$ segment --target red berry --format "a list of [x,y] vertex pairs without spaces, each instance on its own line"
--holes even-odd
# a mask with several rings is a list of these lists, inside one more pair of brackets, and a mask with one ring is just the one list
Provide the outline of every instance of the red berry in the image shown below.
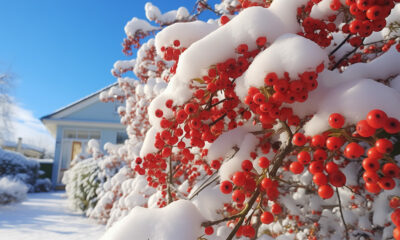
[[304,168],[303,164],[299,163],[301,162],[296,161],[294,163],[293,161],[290,165],[290,171],[294,173],[295,174],[299,174],[303,172]]
[[370,111],[367,116],[366,119],[368,124],[372,127],[376,129],[380,128],[384,128],[383,127],[386,122],[388,118],[385,112],[381,110],[377,109],[373,109],[375,110]]
[[214,232],[214,230],[212,226],[207,226],[209,227],[206,227],[204,231],[206,235],[212,235]]
[[339,170],[339,166],[335,163],[331,161],[332,162],[328,162],[325,166],[325,171],[330,174],[335,172]]
[[391,208],[395,209],[399,207],[400,207],[400,198],[396,196],[394,198],[393,196],[390,200],[389,204]]
[[297,154],[297,159],[300,163],[304,165],[309,163],[311,161],[311,157],[309,153],[310,152],[305,151],[301,151],[301,152]]
[[224,15],[222,17],[221,15],[220,21],[222,25],[224,25],[230,21],[229,17],[228,17]]
[[241,166],[244,171],[249,172],[253,169],[253,165],[251,161],[249,160],[246,160],[242,161],[242,162]]
[[264,36],[260,37],[259,36],[256,40],[256,42],[257,46],[261,47],[265,45],[267,41],[267,38]]
[[383,155],[382,153],[378,151],[377,147],[373,147],[369,149],[367,153],[367,155],[369,158],[380,159],[384,156]]
[[264,190],[266,190],[272,187],[273,185],[273,183],[271,179],[266,177],[261,181],[261,186],[262,186]]
[[263,213],[260,218],[261,222],[264,224],[269,224],[273,222],[274,220],[274,215],[273,217],[272,213],[268,212],[263,212]]
[[237,186],[241,187],[245,185],[246,181],[246,174],[243,172],[237,172],[233,175],[232,179],[233,183]]
[[365,158],[362,162],[362,164],[363,168],[367,171],[378,171],[380,167],[378,159],[369,158]]
[[342,126],[343,126],[345,122],[345,118],[341,114],[337,113],[334,113],[329,116],[329,125],[333,128],[337,128],[335,129],[342,128]]
[[345,185],[346,181],[346,176],[340,171],[335,171],[337,172],[330,173],[329,176],[329,181],[333,186],[337,187],[341,187]]
[[233,202],[234,200],[237,203],[243,203],[245,199],[245,197],[244,193],[240,190],[235,190],[232,195]]
[[282,208],[278,203],[274,203],[271,208],[271,212],[276,215],[280,214],[282,212]]
[[309,167],[309,170],[311,174],[315,174],[319,172],[322,172],[324,169],[324,162],[322,161],[315,161],[311,162],[311,163]]
[[294,133],[292,140],[293,144],[295,144],[297,146],[304,146],[306,144],[307,140],[304,134],[300,133],[296,133],[295,135]]
[[362,155],[364,154],[364,148],[357,143],[353,142],[351,143],[350,143],[345,147],[344,154],[347,158],[353,159],[358,158]]
[[396,178],[399,177],[400,171],[399,167],[396,164],[392,163],[387,163],[383,165],[382,170],[383,174],[388,177]]
[[379,175],[374,171],[365,171],[363,174],[363,178],[366,183],[376,183],[379,179]]
[[384,10],[381,6],[375,5],[371,7],[366,11],[366,15],[368,19],[372,20],[376,20],[385,18],[384,14]]
[[396,227],[400,227],[400,208],[397,208],[396,211],[395,209],[391,215],[391,219],[394,225],[396,225]]
[[317,161],[323,161],[327,159],[327,152],[325,150],[321,149],[318,149],[314,151],[313,155],[313,159]]
[[269,159],[265,157],[260,157],[258,161],[258,165],[262,168],[268,168],[270,163]]
[[264,79],[264,83],[268,86],[272,86],[276,84],[278,80],[278,77],[276,73],[274,72],[270,72],[272,73],[268,73]]
[[393,144],[390,140],[382,138],[383,139],[378,139],[375,144],[375,146],[380,153],[384,154],[389,153],[393,151]]
[[340,137],[332,136],[334,137],[329,137],[326,141],[326,147],[330,150],[332,151],[337,150],[344,144],[344,142]]
[[173,100],[172,99],[168,99],[165,103],[165,105],[167,108],[171,108],[173,104]]
[[[400,123],[397,119],[393,118],[388,118],[383,127],[386,132],[390,134],[395,134],[400,132]],[[399,45],[400,47],[400,44]]]
[[367,10],[370,6],[371,7],[374,2],[373,0],[357,0],[356,3],[358,8],[363,11]]
[[222,183],[221,181],[220,188],[221,192],[225,194],[228,194],[232,192],[233,186],[231,182],[229,181],[223,181]]
[[155,116],[159,118],[161,118],[163,115],[163,111],[159,109],[158,108],[155,112]]
[[187,103],[189,104],[186,104],[184,109],[187,114],[191,114],[197,111],[198,107],[198,106],[192,103]]
[[381,190],[380,186],[376,183],[372,182],[366,182],[365,185],[366,190],[371,193],[378,194]]
[[173,44],[175,47],[179,47],[180,45],[180,41],[178,40],[174,40]]
[[218,170],[220,168],[221,164],[222,163],[218,160],[213,160],[210,165],[213,169]]
[[392,179],[394,178],[388,177],[383,177],[378,181],[378,185],[383,189],[386,190],[390,190],[394,188],[396,184],[394,180]]
[[324,173],[320,172],[316,173],[313,177],[313,181],[316,185],[321,186],[326,185],[328,182],[328,178]]
[[264,94],[260,93],[258,93],[254,95],[253,98],[253,102],[259,105],[265,102],[266,98],[265,98]]
[[356,126],[356,130],[359,135],[363,137],[369,137],[375,134],[376,129],[370,126],[366,120],[362,120],[358,122]]
[[396,227],[393,231],[393,238],[396,240],[400,240],[400,227]]
[[316,135],[312,137],[311,141],[311,145],[314,147],[324,147],[325,145],[325,138],[321,135]]
[[332,187],[329,185],[323,185],[318,188],[318,194],[321,198],[326,199],[328,199],[332,197],[334,192],[333,191]]

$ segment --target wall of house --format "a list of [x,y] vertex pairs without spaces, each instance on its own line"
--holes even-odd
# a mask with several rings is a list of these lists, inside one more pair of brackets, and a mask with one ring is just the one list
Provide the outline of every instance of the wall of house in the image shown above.
[[[72,150],[70,142],[75,140],[73,139],[65,138],[64,136],[64,132],[69,130],[84,131],[100,131],[100,138],[98,140],[103,151],[104,144],[108,142],[115,144],[117,143],[117,136],[118,132],[125,132],[124,126],[118,127],[120,128],[115,128],[81,127],[65,125],[59,125],[57,129],[54,165],[53,163],[52,180],[54,186],[60,185],[61,176],[59,176],[60,169],[66,167],[66,164],[62,162],[63,157],[69,160],[70,154],[67,158],[68,153]],[[87,142],[90,138],[85,139],[75,139],[77,141]]]

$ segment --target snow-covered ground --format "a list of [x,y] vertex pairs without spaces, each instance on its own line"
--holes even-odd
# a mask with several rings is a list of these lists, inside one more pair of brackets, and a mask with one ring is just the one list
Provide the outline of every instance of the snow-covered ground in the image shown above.
[[67,207],[67,202],[65,192],[51,192],[49,193],[36,193],[28,194],[28,199],[21,203],[4,206],[0,206],[0,239],[17,240],[42,240],[46,239],[59,240],[78,240],[82,239],[89,240],[95,240],[99,239],[105,230],[104,226],[95,223],[79,214],[71,212]]

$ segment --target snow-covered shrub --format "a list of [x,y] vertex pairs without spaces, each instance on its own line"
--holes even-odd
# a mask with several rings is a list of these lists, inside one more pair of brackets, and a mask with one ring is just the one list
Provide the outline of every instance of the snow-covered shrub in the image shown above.
[[70,207],[75,210],[80,211],[87,213],[94,208],[98,200],[96,191],[99,185],[100,181],[98,174],[99,174],[98,160],[94,158],[88,158],[83,160],[79,161],[68,170],[64,174],[62,181],[66,186],[66,191],[68,198]]
[[35,188],[35,192],[49,192],[52,188],[52,183],[50,179],[49,178],[45,178],[43,179],[38,179],[36,180],[34,188]]
[[19,180],[11,179],[8,177],[0,177],[0,205],[1,205],[23,201],[26,197],[28,191],[28,187],[23,183]]
[[[182,9],[162,14],[155,5],[145,4],[146,17],[158,26],[134,17],[125,27],[127,38],[124,43],[124,52],[131,53],[131,46],[140,47],[135,60],[119,61],[114,65],[113,74],[118,77],[119,87],[101,95],[101,99],[106,101],[125,100],[125,106],[120,108],[121,122],[126,124],[129,137],[123,148],[127,165],[120,170],[106,187],[113,193],[104,195],[105,202],[110,210],[108,223],[111,227],[103,240],[144,239],[178,240],[201,239],[400,239],[400,191],[398,187],[400,174],[399,162],[400,158],[400,84],[400,5],[398,0],[367,1],[341,0],[224,0],[213,9],[206,1],[196,1],[195,14],[189,15]],[[199,21],[195,18],[205,9],[211,9],[222,16],[218,20]],[[154,34],[156,39],[149,40],[141,46],[140,40]],[[131,72],[138,76],[139,82],[123,75]],[[145,191],[141,188],[143,179],[152,190]]]
[[51,187],[48,183],[49,179],[45,180],[39,180],[40,167],[40,163],[35,159],[28,158],[23,155],[19,153],[6,150],[0,149],[0,177],[6,177],[20,181],[26,184],[28,188],[29,192],[49,191]]

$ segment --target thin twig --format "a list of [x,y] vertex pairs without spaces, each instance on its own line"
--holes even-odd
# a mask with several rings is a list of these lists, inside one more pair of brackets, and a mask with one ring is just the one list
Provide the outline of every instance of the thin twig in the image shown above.
[[333,55],[336,51],[340,49],[345,43],[352,35],[353,34],[349,34],[332,52],[329,53],[329,56]]
[[215,173],[208,178],[203,183],[196,191],[194,194],[193,193],[189,199],[190,200],[191,200],[196,196],[203,190],[214,182],[218,179],[218,176],[217,176],[212,180],[210,182],[206,183],[209,179],[217,173],[216,171]]
[[341,216],[341,217],[345,230],[346,239],[349,240],[348,228],[345,221],[344,216],[342,209],[342,207],[340,195],[337,187],[336,186],[336,191],[338,199],[339,204],[339,208]]

